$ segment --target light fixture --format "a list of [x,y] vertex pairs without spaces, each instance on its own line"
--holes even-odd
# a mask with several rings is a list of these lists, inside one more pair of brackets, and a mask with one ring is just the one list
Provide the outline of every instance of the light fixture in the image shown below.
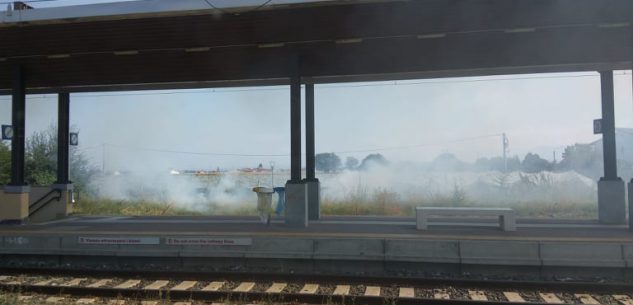
[[599,24],[598,27],[601,28],[618,28],[627,27],[631,25],[631,23],[627,22],[623,22],[619,23],[613,23]]
[[183,50],[186,52],[206,52],[210,50],[210,47],[194,47],[192,48],[187,48]]
[[347,39],[343,39],[335,40],[335,43],[338,44],[342,44],[359,43],[363,41],[363,39],[361,38],[351,38]]
[[120,56],[123,55],[135,55],[139,54],[139,51],[135,50],[129,50],[125,51],[116,51],[115,50],[114,55]]
[[516,28],[512,29],[507,29],[503,31],[506,33],[528,33],[535,32],[536,30],[536,28]]
[[50,59],[59,59],[68,58],[72,55],[68,54],[54,54],[52,55],[48,55],[47,58]]
[[432,34],[426,34],[418,35],[417,38],[420,39],[429,39],[442,38],[446,37],[446,34],[444,33],[436,33]]
[[285,46],[285,43],[266,43],[264,44],[260,44],[259,43],[258,48],[276,48]]

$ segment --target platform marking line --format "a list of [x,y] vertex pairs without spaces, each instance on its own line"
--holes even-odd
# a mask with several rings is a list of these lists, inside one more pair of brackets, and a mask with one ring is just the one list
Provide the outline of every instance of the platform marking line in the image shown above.
[[281,293],[283,290],[287,285],[286,283],[273,283],[266,291],[266,293]]
[[319,285],[317,284],[305,284],[301,290],[298,292],[301,294],[315,294],[319,287]]
[[172,288],[170,289],[173,291],[185,291],[191,288],[196,285],[197,281],[184,281]]
[[564,302],[553,293],[539,293],[540,297],[547,303],[552,304],[564,304]]
[[64,301],[65,298],[63,297],[49,297],[45,299],[46,304],[47,303],[59,303],[63,301]]
[[525,299],[522,298],[519,293],[515,292],[503,292],[504,296],[506,297],[509,302],[514,302],[521,303],[526,302]]
[[446,291],[442,290],[437,290],[434,294],[434,299],[438,299],[449,300],[450,298],[450,296]]
[[129,289],[133,288],[137,286],[141,283],[141,280],[129,280],[114,287],[116,289]]
[[213,281],[206,286],[202,288],[202,291],[217,291],[226,283],[223,281]]
[[367,296],[380,296],[381,292],[381,287],[375,286],[367,286],[364,295]]
[[341,296],[349,295],[349,294],[351,287],[350,285],[337,285],[334,290],[333,295],[343,295]]
[[18,301],[27,301],[33,299],[33,296],[31,295],[19,295],[17,298]]
[[76,301],[76,304],[95,304],[97,300],[98,299],[92,298],[81,298]]
[[148,290],[158,290],[168,285],[169,283],[169,281],[165,280],[156,280],[143,288],[143,289]]
[[633,298],[630,297],[626,295],[613,295],[612,297],[616,300],[623,305],[633,305]]
[[255,285],[255,283],[253,282],[242,282],[232,291],[237,292],[249,292]]
[[88,285],[87,287],[90,288],[99,288],[108,285],[111,281],[112,283],[112,279],[100,279],[102,280],[98,280],[98,281]]
[[600,305],[599,301],[598,301],[588,294],[575,294],[574,296],[579,299],[582,304],[589,305]]
[[82,282],[88,280],[85,278],[76,278],[61,284],[58,286],[65,287],[79,286],[81,283]]
[[469,290],[468,292],[471,300],[480,301],[488,301],[488,299],[484,292],[482,291],[477,291]]
[[415,297],[415,293],[414,288],[406,287],[400,287],[399,290],[399,297],[402,298],[413,298]]
[[32,285],[37,286],[46,286],[50,284],[54,281],[60,279],[47,279],[49,280],[45,280],[38,282],[37,282]]

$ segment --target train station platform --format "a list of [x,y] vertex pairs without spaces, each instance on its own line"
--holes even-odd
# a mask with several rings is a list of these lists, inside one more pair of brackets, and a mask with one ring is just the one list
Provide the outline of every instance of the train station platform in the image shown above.
[[328,217],[313,222],[306,228],[291,228],[284,225],[282,219],[274,219],[270,225],[262,224],[254,217],[74,217],[41,224],[0,226],[2,268],[101,268],[181,270],[192,271],[222,271],[388,275],[426,276],[436,274],[488,274],[507,275],[515,273],[536,278],[573,275],[584,276],[602,276],[621,279],[633,279],[633,233],[625,226],[600,225],[597,221],[579,220],[518,219],[516,232],[505,232],[500,230],[495,220],[483,220],[465,225],[458,219],[435,219],[425,231],[416,230],[415,219],[390,217]]

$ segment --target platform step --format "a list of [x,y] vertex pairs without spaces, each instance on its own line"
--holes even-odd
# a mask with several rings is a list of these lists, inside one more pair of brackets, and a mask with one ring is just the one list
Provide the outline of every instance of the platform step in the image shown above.
[[468,292],[471,300],[480,301],[488,301],[488,299],[484,292],[482,291],[475,291],[469,290]]
[[574,296],[579,299],[582,304],[589,305],[600,305],[600,303],[590,295],[588,294],[575,294]]
[[333,293],[333,295],[344,295],[342,296],[349,295],[349,294],[351,287],[350,285],[337,285]]
[[169,281],[165,280],[157,280],[144,287],[143,289],[148,290],[159,290],[163,288],[169,284]]
[[254,289],[255,283],[253,282],[244,282],[242,283],[241,283],[232,291],[237,292],[249,292],[253,287]]
[[381,287],[375,286],[367,286],[364,295],[367,296],[380,296],[381,292]]
[[319,287],[319,285],[317,284],[305,284],[301,290],[298,292],[301,294],[315,294]]
[[96,282],[92,283],[87,286],[89,288],[99,288],[107,285],[111,283],[112,281],[112,279],[101,279]]
[[633,298],[627,295],[613,295],[613,298],[623,305],[633,305]]
[[526,302],[520,295],[519,293],[515,292],[503,292],[504,296],[506,297],[509,302],[514,302],[521,303]]
[[116,289],[129,289],[133,288],[137,286],[141,283],[141,280],[128,280],[114,287]]
[[285,287],[288,285],[285,283],[274,283],[265,291],[268,293],[281,293]]
[[173,291],[184,291],[188,290],[196,285],[197,281],[184,281],[172,288],[170,289]]
[[540,297],[547,303],[552,304],[563,304],[564,302],[553,293],[539,293]]
[[217,291],[224,286],[225,282],[223,281],[214,281],[202,288],[202,291]]
[[399,287],[399,297],[402,298],[413,298],[415,297],[415,293],[414,288],[405,287],[401,287],[400,289]]

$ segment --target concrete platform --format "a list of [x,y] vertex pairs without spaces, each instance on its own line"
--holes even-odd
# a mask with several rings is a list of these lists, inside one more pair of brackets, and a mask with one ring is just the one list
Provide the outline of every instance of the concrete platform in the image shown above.
[[2,267],[81,268],[119,268],[123,269],[160,268],[169,270],[328,273],[421,276],[440,273],[504,273],[512,272],[537,278],[582,273],[582,276],[606,276],[622,279],[633,278],[633,234],[624,226],[599,225],[597,221],[528,220],[519,218],[516,232],[499,231],[495,220],[482,221],[475,226],[463,226],[455,219],[434,219],[427,231],[416,231],[414,218],[364,217],[326,217],[319,221],[311,222],[308,228],[288,228],[277,218],[270,226],[262,225],[256,217],[75,217],[43,224],[14,226],[0,226]]

